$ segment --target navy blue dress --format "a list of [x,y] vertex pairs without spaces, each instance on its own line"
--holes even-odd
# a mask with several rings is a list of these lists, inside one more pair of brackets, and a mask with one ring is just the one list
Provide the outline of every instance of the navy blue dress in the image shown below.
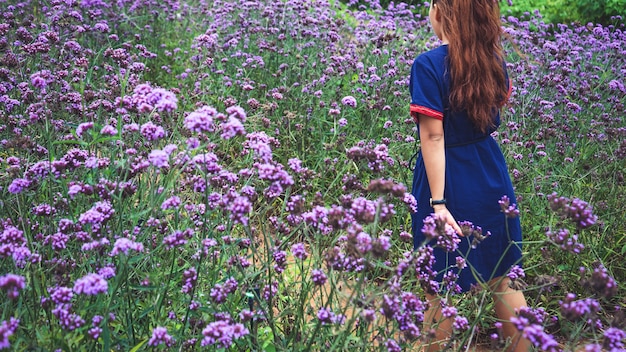
[[[499,201],[505,194],[514,204],[516,198],[503,154],[498,144],[490,135],[500,124],[499,112],[495,117],[495,127],[486,133],[481,132],[473,127],[465,111],[453,112],[448,108],[449,81],[446,69],[447,44],[417,56],[413,64],[410,80],[411,103],[410,107],[411,113],[415,119],[418,113],[443,120],[445,143],[446,163],[444,196],[447,201],[447,208],[457,221],[469,221],[482,228],[484,234],[488,231],[492,234],[472,250],[471,245],[472,238],[462,237],[458,251],[449,253],[439,248],[434,248],[436,261],[434,269],[439,273],[439,281],[445,272],[452,270],[459,274],[458,283],[463,292],[468,291],[477,281],[486,282],[493,278],[506,275],[512,265],[521,265],[521,229],[519,218],[506,218],[499,205]],[[415,165],[412,192],[417,201],[418,211],[412,215],[412,226],[415,249],[424,244],[426,239],[422,232],[423,220],[435,211],[428,205],[431,195],[424,164],[420,151]],[[459,272],[456,268],[456,257],[460,255],[466,259],[468,266]],[[511,88],[507,74],[505,83]]]

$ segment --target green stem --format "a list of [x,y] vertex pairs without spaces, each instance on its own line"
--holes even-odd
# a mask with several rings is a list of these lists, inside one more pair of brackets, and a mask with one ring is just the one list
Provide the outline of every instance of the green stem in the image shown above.
[[195,293],[200,281],[200,276],[202,272],[201,268],[204,261],[204,256],[201,256],[200,260],[199,260],[197,272],[196,284],[194,285],[190,294],[189,302],[187,305],[185,315],[179,336],[184,336],[185,329],[187,326],[189,316],[191,311],[190,307],[195,295]]

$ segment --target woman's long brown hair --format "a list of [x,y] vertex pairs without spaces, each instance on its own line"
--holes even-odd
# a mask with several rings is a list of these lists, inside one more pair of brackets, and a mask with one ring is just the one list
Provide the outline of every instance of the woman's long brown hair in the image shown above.
[[442,28],[449,42],[448,59],[450,78],[450,106],[455,111],[466,110],[470,119],[479,130],[485,132],[493,125],[495,112],[502,106],[507,95],[507,91],[503,66],[503,51],[501,41],[502,32],[498,0],[433,0],[441,16]]

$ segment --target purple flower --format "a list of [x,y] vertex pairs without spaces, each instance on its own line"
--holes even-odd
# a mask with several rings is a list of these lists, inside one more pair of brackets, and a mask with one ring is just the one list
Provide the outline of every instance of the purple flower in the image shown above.
[[238,339],[250,333],[243,324],[231,324],[225,321],[220,320],[208,324],[202,332],[204,336],[201,342],[202,347],[215,344],[220,348],[229,348],[233,344],[233,340]]
[[509,198],[507,195],[503,195],[501,199],[498,202],[500,206],[501,210],[505,215],[508,218],[515,218],[519,216],[519,209],[518,211],[517,206],[514,202],[512,205]]
[[611,327],[604,331],[604,336],[603,347],[605,350],[612,351],[624,351],[624,341],[626,338],[626,333],[625,331],[615,327]]
[[245,226],[248,224],[248,215],[252,210],[252,204],[248,198],[244,196],[237,196],[235,199],[234,198],[229,206],[230,213],[229,216],[234,223],[239,223]]
[[53,302],[57,305],[61,304],[70,303],[74,295],[73,290],[67,287],[60,286],[58,287],[52,287],[48,288],[48,292],[50,293],[50,297]]
[[155,347],[161,344],[165,344],[168,348],[174,345],[175,339],[169,335],[166,328],[160,326],[153,329],[151,337],[148,342],[148,345]]
[[240,120],[232,116],[229,116],[228,120],[229,121],[221,125],[222,132],[220,137],[227,140],[239,135],[245,135],[245,129],[243,125]]
[[95,326],[97,327],[93,327],[88,330],[88,334],[92,339],[97,340],[100,336],[103,330],[102,328]]
[[452,227],[445,222],[445,220],[436,214],[432,214],[424,219],[424,224],[422,228],[422,232],[427,238],[436,240],[436,246],[441,248],[449,252],[453,252],[457,250],[460,239]]
[[204,106],[186,116],[184,120],[184,126],[191,131],[199,133],[206,132],[213,132],[214,130],[213,120],[218,113],[216,109],[212,107],[208,106]]
[[442,281],[442,286],[446,288],[451,294],[460,293],[461,293],[462,289],[461,288],[457,283],[459,276],[458,274],[451,270],[448,270],[444,275]]
[[156,125],[150,121],[140,126],[140,133],[149,141],[154,141],[163,138],[165,135],[165,130],[160,126]]
[[19,291],[26,287],[26,281],[24,277],[19,275],[12,274],[8,274],[0,277],[0,288],[6,291],[9,298],[12,299],[16,299],[19,295]]
[[62,328],[67,330],[72,331],[80,327],[85,324],[85,320],[81,317],[75,313],[71,312],[71,304],[58,304],[52,311],[53,315],[59,320],[59,324],[63,327]]
[[50,205],[45,203],[42,203],[32,208],[32,212],[34,215],[43,216],[48,216],[53,215],[56,213],[56,209]]
[[45,91],[45,89],[49,83],[53,81],[52,79],[51,72],[48,70],[44,70],[36,72],[35,73],[31,75],[31,84],[35,87],[37,88]]
[[391,249],[391,240],[390,236],[385,235],[381,235],[376,239],[374,240],[373,245],[373,253],[377,256],[382,256]]
[[210,173],[217,173],[223,169],[218,163],[218,157],[214,153],[208,152],[209,153],[198,154],[192,158],[192,162],[202,168],[203,171]]
[[598,301],[594,299],[590,298],[575,300],[576,294],[570,293],[566,295],[564,300],[559,302],[561,309],[561,313],[563,317],[571,321],[575,321],[590,318],[594,316],[600,309],[600,305]]
[[507,277],[513,281],[519,279],[519,278],[523,278],[525,277],[525,273],[523,269],[519,266],[518,265],[514,265],[510,270],[508,274],[507,273]]
[[327,277],[323,271],[324,270],[318,269],[314,269],[311,273],[311,279],[315,285],[320,286],[324,285],[327,281]]
[[602,345],[596,343],[592,343],[585,345],[584,351],[587,352],[602,352],[604,351],[602,347]]
[[27,179],[23,178],[17,178],[12,181],[12,182],[8,187],[8,191],[13,194],[17,194],[20,193],[31,185],[31,181]]
[[467,267],[467,264],[466,259],[460,256],[459,256],[457,257],[456,258],[456,267],[460,270],[461,270]]
[[23,232],[14,226],[6,225],[0,236],[0,257],[5,257],[12,256],[15,261],[21,263],[30,257],[31,253],[27,246],[26,247],[27,241]]
[[192,238],[194,231],[191,229],[186,229],[185,231],[177,230],[170,235],[164,237],[163,242],[167,249],[172,249],[179,246],[186,244],[189,238]]
[[177,109],[177,103],[178,101],[174,93],[162,88],[153,88],[151,92],[146,96],[146,100],[148,104],[153,105],[156,110],[162,112],[171,112]]
[[115,268],[112,266],[106,266],[104,267],[100,268],[97,273],[99,275],[106,280],[116,276]]
[[101,129],[100,134],[105,135],[115,136],[118,132],[116,128],[110,125],[106,125]]
[[[603,265],[599,265],[599,266],[595,268],[590,278],[582,280],[582,286],[589,289],[593,292],[603,297],[610,298],[617,294],[618,287],[616,282],[609,274],[607,270]],[[582,272],[587,269],[582,268]]]
[[417,201],[412,194],[406,192],[402,200],[404,204],[405,204],[409,207],[409,211],[412,213],[418,212],[417,211]]
[[164,168],[169,166],[169,156],[165,151],[156,149],[152,150],[148,157],[149,162],[156,167],[160,168]]
[[11,317],[8,323],[5,321],[0,322],[0,350],[10,348],[9,337],[13,335],[18,328],[19,320]]
[[81,224],[87,224],[98,225],[102,224],[112,217],[115,211],[109,201],[103,201],[99,202],[96,202],[93,207],[80,215],[78,222]]
[[197,270],[193,267],[191,267],[183,272],[183,280],[184,278],[183,286],[181,290],[182,293],[191,293],[197,281]]
[[212,288],[210,292],[210,296],[215,303],[221,303],[225,302],[228,295],[235,292],[238,287],[238,282],[232,277],[228,279],[222,284],[217,284]]
[[400,346],[394,339],[390,338],[385,342],[385,347],[387,348],[388,352],[401,352],[402,350],[402,348]]
[[177,196],[173,196],[163,201],[161,208],[163,210],[177,208],[179,207],[181,203],[181,199]]
[[374,309],[363,309],[363,310],[360,314],[360,315],[366,322],[371,323],[375,321],[377,319],[376,312]]
[[274,248],[272,255],[273,259],[275,263],[273,267],[278,273],[282,273],[285,269],[287,261],[286,262],[287,257],[286,253],[284,251],[277,249],[279,248]]
[[455,316],[453,324],[453,329],[457,331],[463,331],[468,330],[470,326],[467,318],[460,316]]
[[73,289],[74,292],[78,294],[92,295],[96,295],[102,293],[106,293],[108,290],[108,284],[106,280],[99,275],[94,273],[91,273],[81,278],[76,280]]
[[53,249],[58,251],[59,250],[65,249],[70,238],[69,235],[61,232],[56,232],[56,233],[46,238],[47,241],[48,239]]
[[331,323],[331,318],[333,313],[328,308],[324,307],[320,308],[317,314],[317,317],[320,321],[322,325],[326,325]]
[[307,252],[304,244],[302,243],[297,243],[293,245],[291,249],[292,253],[295,257],[299,259],[304,260],[308,257],[308,252]]
[[553,336],[549,334],[544,331],[543,327],[537,324],[532,324],[525,327],[524,328],[522,333],[533,345],[538,347],[541,351],[554,352],[558,352],[562,350],[558,342],[554,338]]
[[276,140],[270,137],[264,132],[254,132],[246,134],[247,141],[243,143],[244,151],[247,155],[251,149],[253,151],[256,159],[262,162],[267,163],[272,160],[272,150],[270,145],[277,142]]
[[550,241],[554,242],[557,245],[563,250],[574,254],[578,254],[584,249],[584,245],[578,242],[578,236],[575,234],[570,234],[570,230],[562,228],[557,230],[553,233],[549,228],[546,232],[546,235]]
[[341,103],[346,106],[353,107],[351,108],[356,108],[357,104],[357,103],[356,99],[352,96],[346,96],[342,98]]
[[235,118],[241,121],[242,123],[246,121],[247,115],[245,111],[242,107],[238,106],[229,106],[226,110],[226,111],[229,115],[230,116]]
[[96,240],[83,244],[81,248],[82,251],[89,251],[104,247],[105,246],[109,244],[110,242],[109,240],[105,238],[101,238],[100,240]]
[[547,197],[551,209],[559,214],[564,218],[568,218],[575,223],[578,228],[586,228],[594,225],[597,221],[597,216],[592,213],[592,208],[588,203],[577,198],[571,200],[565,197],[558,197],[557,193],[553,193]]
[[362,140],[357,145],[352,147],[347,150],[346,155],[350,160],[364,160],[368,162],[368,167],[375,172],[380,172],[385,168],[385,164],[394,165],[395,163],[394,159],[389,156],[388,150],[388,146],[384,144],[375,145],[372,143],[365,144]]
[[198,138],[193,137],[189,137],[186,142],[188,150],[189,149],[195,149],[199,147],[200,146],[200,142]]
[[[177,99],[174,93],[162,88],[152,88],[149,83],[145,83],[137,85],[130,96],[126,96],[121,100],[124,106],[132,108],[143,113],[148,113],[154,110],[161,112],[169,112],[174,111],[177,107]],[[115,50],[106,50],[105,55],[109,54],[120,57],[128,55],[121,49],[117,49]],[[143,69],[143,66],[139,65],[135,65],[135,69]]]
[[377,210],[379,203],[365,199],[367,198],[359,197],[352,201],[351,210],[355,219],[361,223],[366,224],[374,222],[376,218]]
[[143,252],[144,248],[143,244],[133,241],[127,238],[118,238],[114,244],[114,248],[109,255],[111,256],[115,256],[121,253],[128,255],[129,251],[132,250],[139,252]]

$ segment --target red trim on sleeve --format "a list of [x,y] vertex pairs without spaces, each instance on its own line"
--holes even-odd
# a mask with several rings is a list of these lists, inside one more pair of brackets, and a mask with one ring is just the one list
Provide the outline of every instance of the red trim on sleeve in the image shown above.
[[420,114],[428,116],[439,120],[443,120],[443,113],[426,107],[414,104],[410,104],[410,114],[414,121],[414,122],[419,123],[418,116],[418,114]]

